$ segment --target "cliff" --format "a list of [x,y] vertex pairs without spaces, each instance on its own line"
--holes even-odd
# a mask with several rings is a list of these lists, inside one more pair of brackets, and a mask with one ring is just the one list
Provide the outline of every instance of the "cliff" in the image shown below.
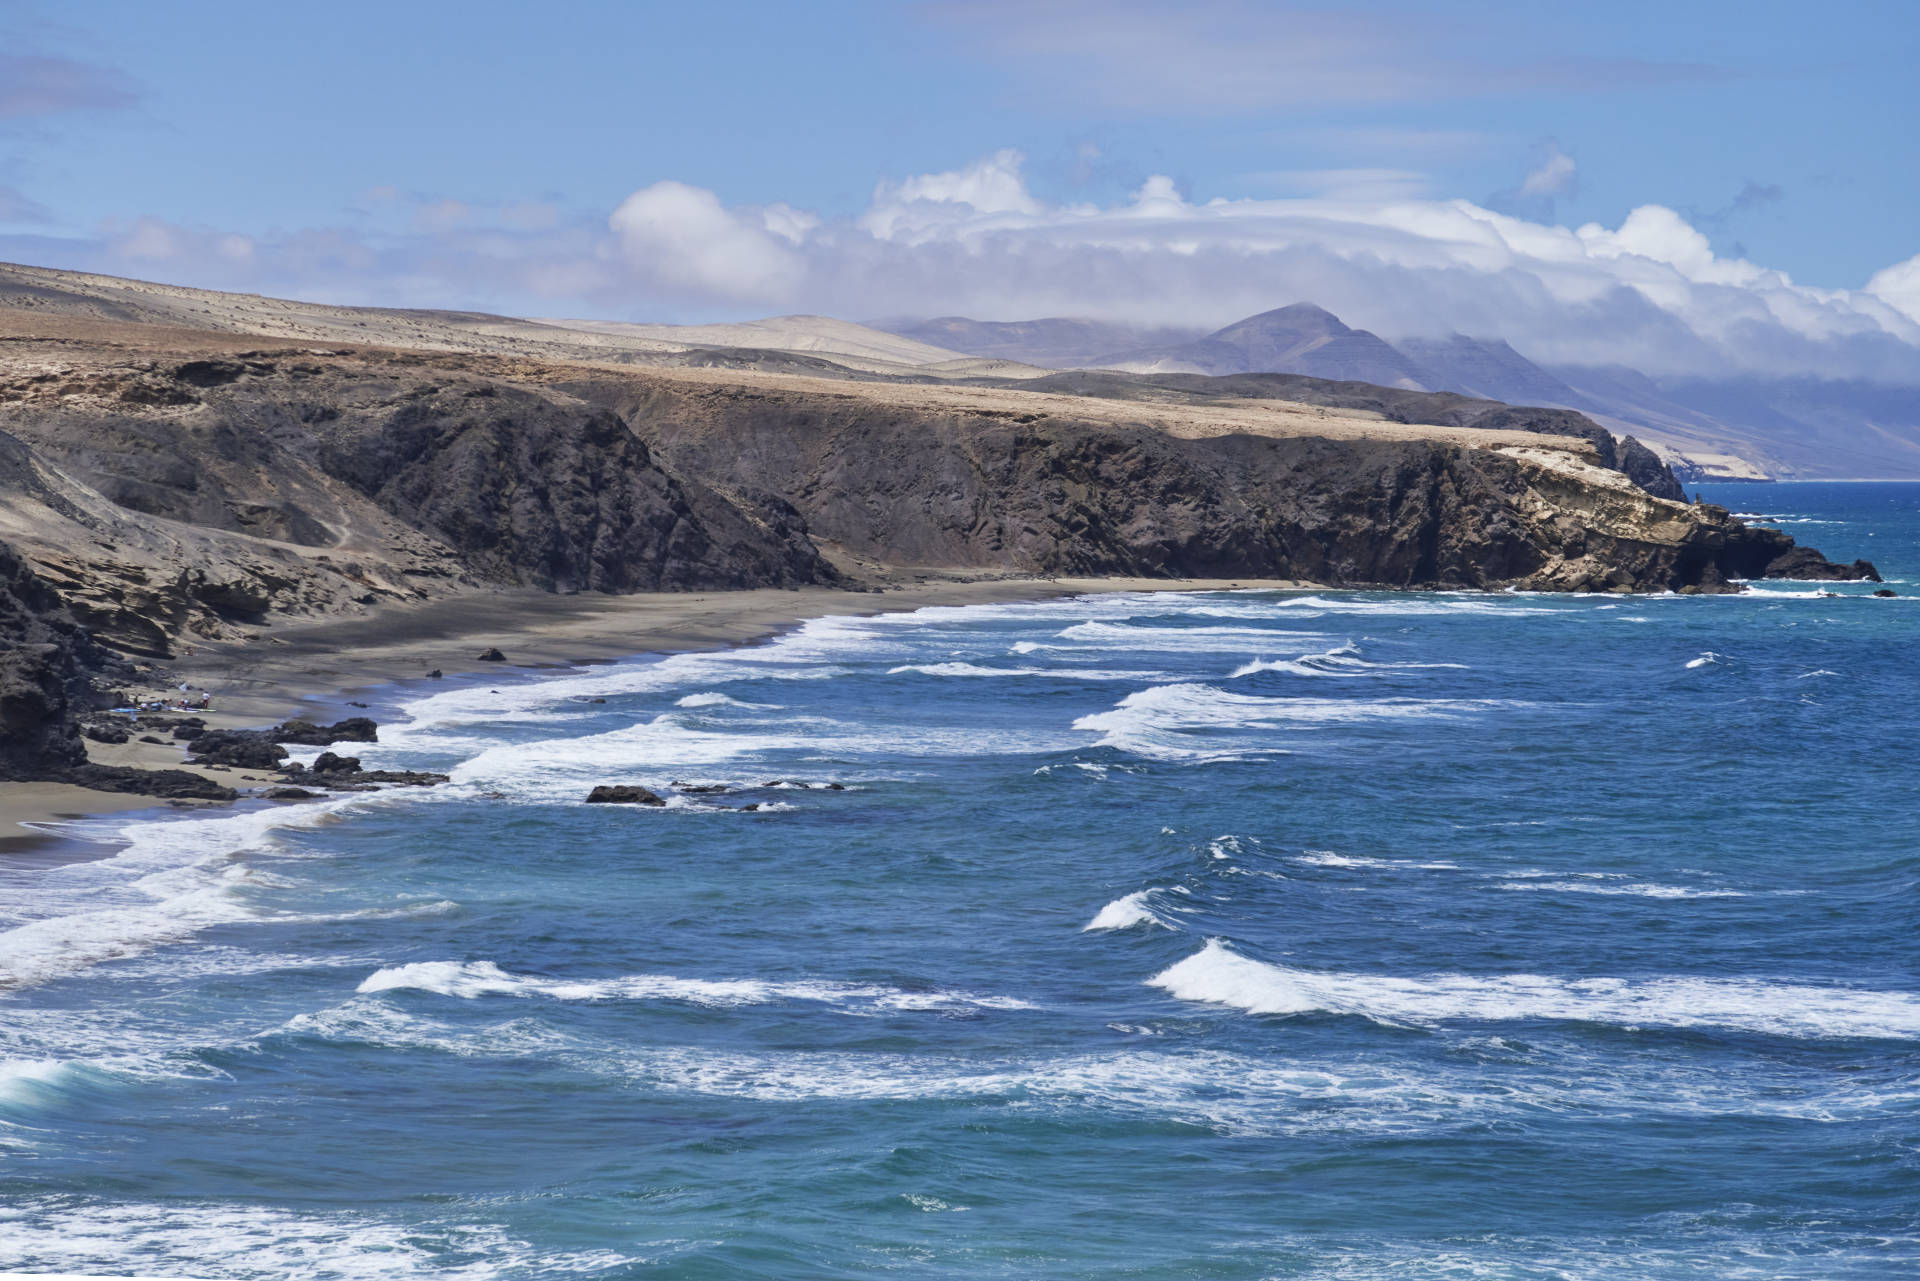
[[1354,586],[1725,591],[1736,581],[1818,563],[1817,577],[1875,577],[1870,565],[1832,566],[1778,532],[1749,527],[1718,507],[1689,504],[1647,492],[1619,468],[1620,460],[1575,437],[1539,434],[1539,424],[1488,434],[1483,447],[1421,435],[1337,440],[1315,435],[1178,435],[1155,425],[1081,421],[1068,416],[909,411],[851,397],[835,403],[757,389],[697,388],[620,379],[570,382],[573,393],[613,409],[679,474],[774,495],[800,512],[815,540],[863,560],[1066,576],[1273,577]]

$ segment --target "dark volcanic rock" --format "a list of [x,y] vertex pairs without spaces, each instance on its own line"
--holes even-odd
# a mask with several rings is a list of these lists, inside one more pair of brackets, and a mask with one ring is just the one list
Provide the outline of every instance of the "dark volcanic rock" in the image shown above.
[[1881,588],[1872,592],[1872,596],[1879,598],[1894,598],[1898,595],[1893,589]]
[[126,729],[111,725],[90,724],[83,727],[82,734],[87,740],[113,745],[124,744],[130,741],[131,736]]
[[586,803],[599,804],[636,804],[650,806],[665,806],[665,800],[649,789],[635,785],[600,785],[595,787],[586,799]]
[[191,750],[195,752],[194,764],[219,764],[252,769],[275,769],[289,755],[269,731],[227,730],[207,730],[191,740]]
[[55,592],[31,571],[10,545],[0,541],[0,780],[48,779],[87,763],[78,725],[80,715],[88,708],[94,675],[114,664],[72,618]]
[[448,775],[419,771],[365,770],[358,757],[344,757],[329,751],[321,753],[309,768],[283,767],[281,772],[287,784],[299,786],[314,786],[337,790],[376,790],[378,785],[386,784],[416,786],[428,786],[448,781]]
[[271,788],[264,793],[265,798],[271,800],[301,800],[316,799],[318,794],[300,787],[292,786]]
[[1593,443],[1601,465],[1620,472],[1653,495],[1682,502],[1685,493],[1669,468],[1650,450],[1632,437],[1617,438],[1585,415],[1572,410],[1507,404],[1453,392],[1428,392],[1367,383],[1278,373],[1257,373],[1220,377],[1191,374],[1138,375],[1098,370],[1080,370],[1004,385],[1113,399],[1202,403],[1243,399],[1287,401],[1368,412],[1393,422],[1493,428],[1578,437]]
[[323,727],[309,721],[298,719],[287,721],[268,732],[277,742],[308,746],[328,746],[340,741],[377,742],[377,724],[368,717],[351,717]]
[[1815,549],[1791,545],[1790,539],[1788,547],[1766,565],[1760,576],[1765,578],[1822,581],[1881,581],[1881,577],[1870,561],[1858,560],[1847,566],[1830,562]]
[[[1158,430],[1047,418],[1032,423],[987,415],[919,414],[855,400],[830,415],[710,389],[694,408],[665,393],[618,403],[677,472],[771,489],[800,508],[814,534],[858,556],[896,564],[947,565],[1048,576],[1261,577],[1353,586],[1492,588],[1519,584],[1539,590],[1732,590],[1735,579],[1759,577],[1792,543],[1772,531],[1753,530],[1718,509],[1659,500],[1634,487],[1605,485],[1526,458],[1428,440],[1341,440],[1243,435],[1183,439]],[[1538,411],[1537,428],[1560,427],[1559,411]]]
[[490,647],[477,656],[477,661],[492,662],[506,662],[505,655],[497,648]]
[[670,475],[616,415],[562,395],[499,382],[425,384],[378,416],[336,420],[321,427],[320,464],[399,518],[431,533],[456,550],[473,572],[489,580],[563,591],[627,592],[830,582],[838,577],[792,520],[784,524],[741,509],[711,489]]
[[88,763],[51,776],[57,780],[97,790],[152,796],[160,798],[230,801],[236,798],[235,790],[186,770],[148,770]]

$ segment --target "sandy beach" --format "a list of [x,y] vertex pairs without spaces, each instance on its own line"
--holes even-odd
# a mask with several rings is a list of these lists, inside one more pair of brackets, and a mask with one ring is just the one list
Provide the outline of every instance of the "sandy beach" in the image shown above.
[[[215,728],[259,727],[304,714],[335,719],[346,704],[380,687],[427,682],[431,670],[450,676],[486,671],[506,674],[753,643],[810,619],[838,615],[863,616],[935,606],[1014,602],[1100,592],[1310,588],[1315,585],[1291,580],[1234,579],[1058,578],[943,579],[928,574],[927,579],[870,590],[808,588],[624,595],[556,595],[534,591],[477,593],[415,606],[378,610],[361,617],[278,628],[251,643],[203,644],[166,666],[173,680],[209,694],[212,707],[201,715]],[[57,839],[27,825],[145,809],[220,804],[216,802],[164,802],[148,797],[40,782],[0,784],[0,852],[21,852]],[[188,768],[241,790],[270,782],[271,776],[241,769],[183,767],[185,751],[174,743],[134,743],[120,745],[87,744],[91,760],[147,768]],[[505,662],[480,661],[479,655],[492,647],[502,651]]]

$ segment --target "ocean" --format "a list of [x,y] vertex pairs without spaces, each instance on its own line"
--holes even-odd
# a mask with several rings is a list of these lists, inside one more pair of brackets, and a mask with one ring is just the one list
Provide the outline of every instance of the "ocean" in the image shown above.
[[[450,785],[195,817],[92,820],[122,842],[102,860],[0,860],[0,1269],[232,1278],[1887,1278],[1920,1275],[1920,664],[1920,484],[1802,484],[1701,489],[1833,555],[1874,559],[1900,598],[1868,599],[1872,584],[1770,583],[1739,597],[1260,592],[1124,594],[816,621],[756,647],[394,691],[365,764],[450,771]],[[581,804],[598,783],[642,783],[673,799],[663,808]]]

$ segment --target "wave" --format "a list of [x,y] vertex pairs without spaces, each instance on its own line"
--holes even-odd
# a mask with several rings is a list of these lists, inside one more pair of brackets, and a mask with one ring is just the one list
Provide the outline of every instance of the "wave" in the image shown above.
[[1251,753],[1260,754],[1281,750],[1199,736],[1205,731],[1307,729],[1344,724],[1417,719],[1445,720],[1462,718],[1496,707],[1525,705],[1510,702],[1469,700],[1275,698],[1231,692],[1197,682],[1153,686],[1129,695],[1108,711],[1090,714],[1072,722],[1075,730],[1101,734],[1097,745],[1157,759],[1198,761],[1231,759]]
[[681,708],[692,709],[707,707],[730,707],[753,710],[780,710],[779,705],[747,702],[718,692],[707,691],[684,696],[676,700],[674,705]]
[[1307,850],[1291,861],[1314,866],[1345,868],[1370,868],[1400,870],[1459,870],[1459,864],[1446,861],[1425,862],[1342,855],[1331,851]]
[[0,931],[0,990],[41,984],[103,963],[137,956],[158,947],[188,939],[211,926],[253,919],[290,919],[257,912],[247,901],[245,890],[266,880],[235,857],[268,842],[276,829],[318,824],[338,809],[370,802],[370,798],[346,796],[301,805],[258,810],[211,819],[134,821],[120,829],[126,845],[110,859],[73,864],[55,871],[67,874],[36,891],[34,907],[50,901],[56,912]]
[[1467,665],[1458,663],[1378,662],[1364,659],[1358,646],[1350,642],[1322,652],[1306,654],[1287,660],[1253,660],[1230,672],[1228,679],[1237,679],[1265,672],[1273,672],[1304,676],[1358,677],[1377,672],[1397,670],[1450,669],[1465,670]]
[[149,1202],[46,1196],[20,1198],[0,1207],[0,1268],[62,1275],[327,1277],[347,1281],[399,1281],[429,1275],[460,1281],[482,1281],[502,1275],[599,1275],[661,1263],[693,1242],[648,1244],[646,1255],[603,1250],[558,1251],[523,1240],[499,1224],[461,1219],[377,1219],[360,1213],[304,1214],[268,1206],[181,1200]]
[[760,1052],[696,1046],[662,1046],[550,1027],[522,1017],[480,1028],[441,1022],[367,997],[288,1021],[281,1033],[465,1057],[524,1059],[565,1065],[647,1094],[690,1095],[787,1103],[964,1099],[1037,1107],[1157,1116],[1243,1133],[1429,1134],[1460,1125],[1479,1127],[1495,1117],[1534,1119],[1544,1110],[1689,1116],[1758,1115],[1822,1119],[1907,1116],[1916,1097],[1910,1081],[1863,1090],[1859,1081],[1782,1066],[1732,1078],[1715,1067],[1665,1059],[1610,1072],[1585,1071],[1581,1052],[1512,1046],[1495,1038],[1462,1038],[1458,1051],[1499,1064],[1498,1078],[1382,1056],[1357,1064],[1349,1055],[1268,1057],[1179,1047],[997,1057],[863,1050]]
[[975,1009],[1018,1010],[1039,1008],[1018,998],[973,995],[946,991],[917,992],[875,985],[843,984],[819,981],[711,980],[644,974],[597,979],[569,980],[510,973],[492,962],[428,961],[381,968],[356,988],[361,995],[412,989],[469,1000],[487,996],[542,997],[563,1001],[672,1000],[712,1007],[738,1007],[804,1000],[842,1006],[856,1012]]
[[1305,970],[1257,961],[1236,953],[1219,940],[1210,940],[1200,951],[1147,981],[1182,1000],[1225,1005],[1256,1014],[1290,1015],[1317,1012],[1356,1015],[1384,1023],[1420,1025],[1459,1021],[1567,1020],[1624,1027],[1719,1028],[1798,1038],[1865,1038],[1910,1039],[1920,1037],[1920,997],[1903,992],[1774,983],[1757,980],[1684,977],[1575,979],[1529,975],[1489,976],[1438,974],[1412,978]]
[[888,675],[915,674],[945,677],[1026,677],[1033,676],[1081,680],[1149,680],[1162,678],[1165,673],[1144,671],[1114,671],[1083,669],[1019,668],[992,668],[961,661],[950,661],[941,663],[897,666],[888,670]]
[[1727,889],[1707,889],[1651,883],[1636,883],[1618,884],[1606,880],[1591,879],[1587,880],[1530,880],[1506,882],[1497,887],[1502,890],[1580,893],[1600,895],[1644,897],[1662,899],[1711,899],[1748,897],[1747,892]]
[[1298,631],[1286,626],[1287,619],[1275,618],[1275,626],[1224,626],[1160,627],[1085,620],[1056,633],[1056,639],[1077,642],[1076,648],[1115,649],[1161,653],[1217,652],[1243,654],[1257,645],[1331,645],[1339,642],[1329,635]]
[[1384,599],[1356,595],[1337,597],[1311,595],[1289,598],[1276,602],[1273,607],[1302,611],[1310,616],[1323,613],[1406,616],[1486,615],[1491,616],[1533,616],[1580,612],[1574,608],[1513,604],[1513,594],[1455,595],[1444,593],[1408,593],[1404,598]]
[[1082,932],[1126,930],[1141,925],[1151,925],[1170,930],[1177,928],[1156,904],[1156,896],[1162,892],[1153,888],[1128,894],[1107,904],[1082,928]]
[[1688,661],[1683,665],[1688,669],[1695,669],[1720,663],[1724,656],[1712,651],[1704,651],[1697,657]]

